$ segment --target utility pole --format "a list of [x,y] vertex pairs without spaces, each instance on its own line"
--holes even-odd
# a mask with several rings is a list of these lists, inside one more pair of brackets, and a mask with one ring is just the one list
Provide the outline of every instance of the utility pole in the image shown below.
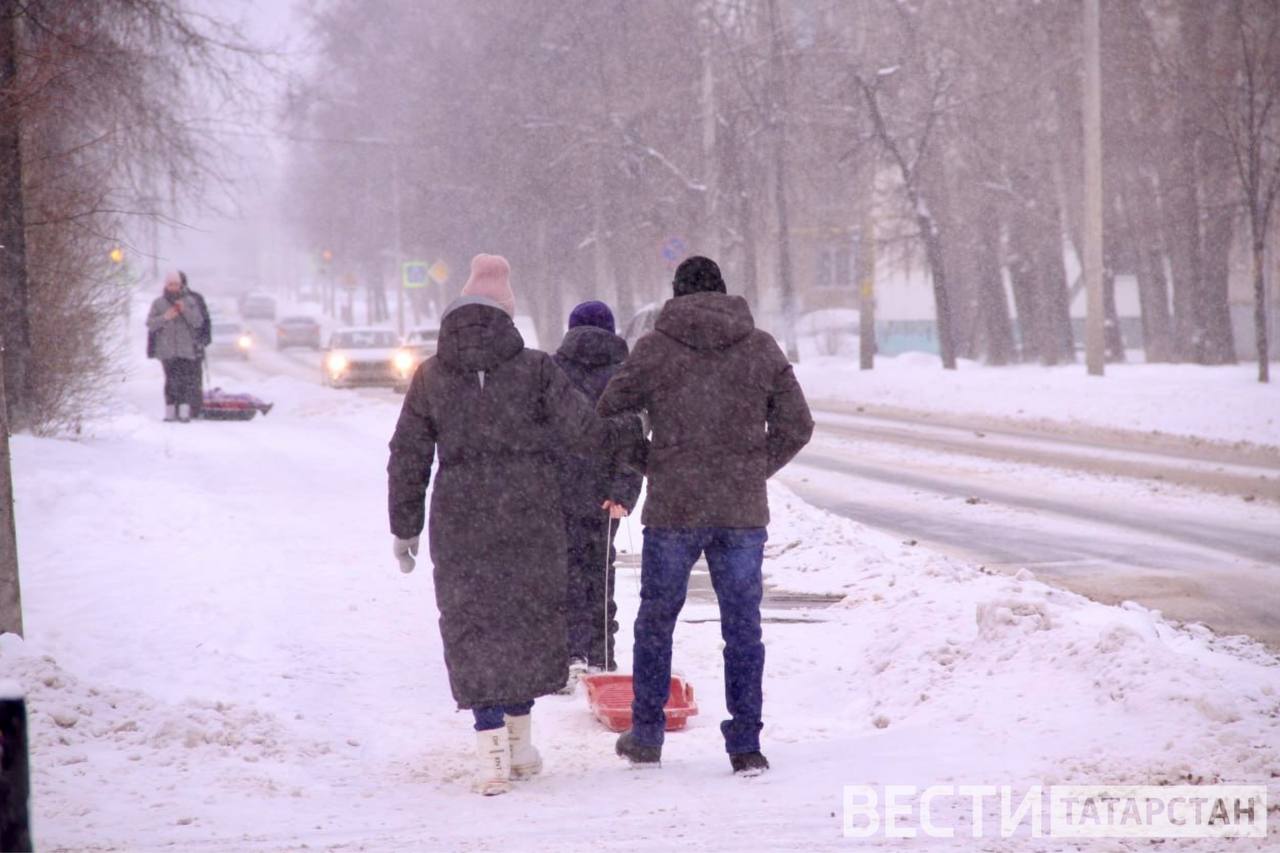
[[771,103],[769,107],[774,139],[774,184],[778,231],[778,268],[784,328],[784,347],[789,361],[799,362],[799,353],[795,327],[795,303],[792,273],[789,217],[787,199],[787,149],[786,134],[787,82],[785,78],[785,63],[782,52],[782,34],[778,0],[768,0],[768,12],[771,35],[770,44]]
[[391,191],[394,225],[394,284],[396,291],[397,333],[402,339],[405,334],[405,297],[401,266],[403,262],[399,164],[399,147],[393,142],[389,145],[391,156]]
[[703,110],[702,142],[705,175],[704,210],[706,224],[705,253],[719,262],[719,237],[720,231],[717,215],[718,156],[716,151],[717,119],[712,46],[708,32],[702,51],[702,106]]
[[1084,48],[1084,64],[1083,111],[1085,176],[1083,230],[1083,268],[1086,290],[1086,323],[1085,338],[1087,371],[1089,375],[1100,376],[1104,375],[1105,351],[1103,288],[1103,229],[1100,54],[1100,17],[1099,0],[1084,0],[1083,36]]

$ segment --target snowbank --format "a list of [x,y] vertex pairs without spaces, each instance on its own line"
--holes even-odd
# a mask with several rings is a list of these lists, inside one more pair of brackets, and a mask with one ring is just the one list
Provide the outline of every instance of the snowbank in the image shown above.
[[1051,421],[1069,425],[1177,435],[1224,442],[1243,442],[1280,447],[1280,387],[1256,382],[1256,367],[1248,364],[1214,367],[1183,364],[1108,364],[1104,378],[1089,377],[1082,364],[1059,366],[1022,365],[993,368],[962,360],[956,371],[942,371],[938,357],[915,352],[893,357],[878,357],[873,371],[860,371],[855,359],[823,358],[801,361],[796,370],[809,398],[818,402],[826,400],[1034,422]]

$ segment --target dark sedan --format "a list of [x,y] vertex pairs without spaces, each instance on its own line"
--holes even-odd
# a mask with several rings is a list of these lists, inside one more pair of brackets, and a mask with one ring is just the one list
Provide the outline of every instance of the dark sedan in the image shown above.
[[276,325],[276,349],[282,350],[288,347],[300,346],[318,350],[321,345],[321,328],[319,324],[314,318],[305,316],[292,316],[281,319]]

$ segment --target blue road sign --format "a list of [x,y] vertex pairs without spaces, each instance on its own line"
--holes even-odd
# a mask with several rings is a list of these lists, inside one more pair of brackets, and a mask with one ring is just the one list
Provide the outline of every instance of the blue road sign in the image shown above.
[[424,289],[431,280],[429,273],[429,264],[421,261],[410,261],[402,264],[402,284],[404,289]]
[[660,254],[667,266],[673,269],[688,255],[689,248],[685,240],[678,236],[670,236],[663,243],[660,250]]

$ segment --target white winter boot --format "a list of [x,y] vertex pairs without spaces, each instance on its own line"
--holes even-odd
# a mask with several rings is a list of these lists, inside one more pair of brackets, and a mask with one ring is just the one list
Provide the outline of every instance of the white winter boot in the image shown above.
[[585,658],[571,658],[568,669],[568,675],[566,683],[564,687],[557,691],[557,695],[574,695],[579,679],[589,671],[588,663]]
[[177,420],[177,406],[174,404],[166,404],[165,409],[165,415],[163,420],[166,422],[173,422]]
[[512,779],[523,780],[538,774],[542,768],[542,760],[540,754],[532,742],[531,733],[531,714],[515,716],[509,715],[505,717],[505,726],[509,740],[511,756],[510,774]]
[[184,403],[177,406],[177,420],[182,423],[190,422],[191,409],[189,404]]
[[477,732],[477,771],[471,790],[486,796],[491,796],[505,793],[510,790],[511,767],[511,751],[507,728],[495,729]]

